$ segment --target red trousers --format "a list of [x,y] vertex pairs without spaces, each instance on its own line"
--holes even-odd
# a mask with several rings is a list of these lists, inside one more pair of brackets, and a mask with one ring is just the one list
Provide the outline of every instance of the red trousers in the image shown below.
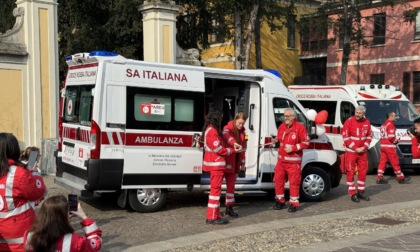
[[224,172],[219,170],[220,171],[210,171],[210,192],[209,196],[207,212],[206,217],[207,220],[215,220],[220,218],[220,200],[221,190],[224,174]]
[[301,165],[296,163],[287,163],[278,161],[275,168],[274,180],[275,186],[276,201],[283,203],[285,202],[284,194],[286,181],[289,180],[290,200],[290,204],[299,207],[299,198],[301,179]]
[[[352,152],[346,151],[345,162],[347,173],[347,178],[348,194],[352,195],[358,192],[356,191],[365,192],[365,186],[366,176],[368,164],[367,152],[359,153]],[[357,189],[354,180],[355,170],[357,166],[358,174]]]
[[235,173],[229,173],[225,172],[224,174],[226,182],[226,190],[225,205],[227,206],[231,206],[235,204],[235,200],[234,196],[235,192],[235,185],[237,174]]
[[378,167],[377,179],[381,179],[382,177],[386,167],[386,163],[389,161],[393,168],[394,172],[396,176],[399,181],[404,179],[404,176],[402,172],[400,167],[399,160],[396,150],[396,148],[380,148],[380,161]]

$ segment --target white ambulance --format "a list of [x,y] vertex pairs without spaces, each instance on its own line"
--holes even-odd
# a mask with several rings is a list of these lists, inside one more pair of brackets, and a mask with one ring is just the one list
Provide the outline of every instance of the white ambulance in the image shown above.
[[[265,70],[230,70],[155,63],[131,60],[110,52],[96,51],[91,53],[80,53],[67,57],[69,67],[65,83],[61,93],[59,124],[59,148],[56,154],[57,171],[55,182],[85,196],[102,191],[116,191],[120,193],[118,204],[124,208],[127,202],[137,212],[149,212],[158,210],[164,205],[168,191],[187,190],[209,190],[209,174],[202,171],[203,150],[197,141],[197,136],[201,135],[206,111],[211,107],[219,108],[224,112],[224,125],[237,113],[242,111],[249,116],[245,126],[248,137],[246,156],[246,178],[237,178],[236,191],[273,190],[273,170],[277,160],[277,150],[268,146],[281,121],[284,109],[290,107],[296,109],[298,120],[309,128],[314,127],[305,117],[303,108],[282,83],[281,78]],[[311,141],[310,148],[304,151],[302,192],[301,198],[312,201],[322,200],[332,188],[338,186],[341,176],[336,154],[325,135]]]
[[345,120],[354,115],[355,107],[359,105],[366,106],[366,116],[372,124],[373,139],[368,152],[369,158],[369,167],[368,172],[371,173],[378,167],[380,156],[380,126],[386,121],[386,113],[392,111],[396,113],[397,117],[395,124],[397,129],[396,136],[400,141],[397,146],[397,150],[402,168],[416,168],[412,162],[411,145],[411,141],[407,134],[407,129],[413,125],[413,121],[419,116],[414,106],[401,91],[399,87],[389,85],[371,84],[354,84],[337,86],[293,85],[288,87],[290,91],[299,101],[304,107],[317,110],[328,110],[328,117],[325,126],[327,135],[331,141],[335,149],[340,153],[344,152],[343,140],[341,134],[341,130]]

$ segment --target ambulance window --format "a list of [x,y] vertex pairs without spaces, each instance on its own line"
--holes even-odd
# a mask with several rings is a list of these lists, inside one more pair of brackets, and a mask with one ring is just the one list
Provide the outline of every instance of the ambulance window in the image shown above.
[[190,99],[175,99],[175,113],[174,118],[175,116],[175,121],[192,122],[194,118],[194,101]]
[[63,118],[64,122],[73,123],[79,123],[82,125],[91,126],[91,116],[93,100],[92,93],[93,84],[88,86],[71,86],[67,87],[66,92],[64,106],[64,111]]
[[79,115],[80,123],[83,125],[91,125],[90,122],[90,116],[92,101],[91,91],[89,90],[84,90],[81,92],[80,103]]
[[296,120],[306,125],[306,118],[300,110],[292,101],[280,98],[274,98],[273,101],[273,109],[276,126],[277,128],[283,121],[284,109],[287,108],[293,108],[296,113]]
[[306,100],[300,100],[301,105],[305,108],[309,109],[313,109],[317,112],[319,112],[322,110],[326,110],[328,113],[328,117],[325,123],[326,124],[334,124],[335,122],[335,118],[337,102],[333,101],[326,101]]
[[138,94],[134,96],[134,102],[135,120],[139,121],[160,122],[171,122],[171,98],[167,96],[139,94]]
[[349,118],[354,115],[355,111],[355,108],[353,104],[349,102],[341,102],[340,106],[340,110],[341,122],[343,125],[345,121]]
[[201,131],[204,124],[204,92],[195,92],[176,90],[170,90],[149,88],[131,87],[127,87],[127,97],[126,128],[131,129],[156,130],[175,131]]

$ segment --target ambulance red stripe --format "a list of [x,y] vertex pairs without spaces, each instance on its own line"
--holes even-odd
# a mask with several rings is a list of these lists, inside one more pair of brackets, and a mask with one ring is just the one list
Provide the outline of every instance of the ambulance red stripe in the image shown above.
[[[193,143],[193,135],[183,135],[161,134],[154,134],[146,133],[148,134],[138,133],[132,133],[112,132],[112,139],[114,145],[121,145],[132,146],[156,146],[179,147],[192,147]],[[110,145],[109,132],[102,132],[101,136],[103,145]],[[121,135],[119,139],[117,134]]]

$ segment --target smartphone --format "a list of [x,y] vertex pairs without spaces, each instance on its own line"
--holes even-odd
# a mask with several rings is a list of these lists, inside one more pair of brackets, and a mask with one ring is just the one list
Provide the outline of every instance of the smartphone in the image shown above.
[[77,211],[78,207],[78,199],[77,195],[73,194],[69,194],[68,197],[69,207],[69,211]]
[[31,151],[28,159],[27,165],[27,169],[32,170],[35,168],[36,162],[38,158],[39,154],[39,151]]

